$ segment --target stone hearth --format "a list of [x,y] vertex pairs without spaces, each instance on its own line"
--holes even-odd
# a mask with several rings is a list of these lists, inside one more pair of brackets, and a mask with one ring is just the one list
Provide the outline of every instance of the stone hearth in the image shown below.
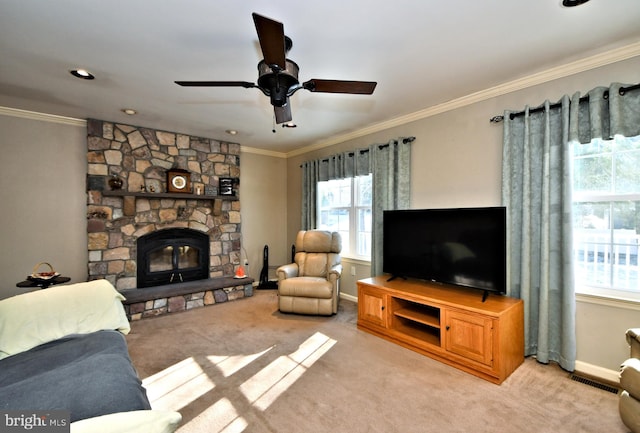
[[[144,291],[151,288],[137,288],[137,255],[136,242],[139,237],[156,231],[175,228],[187,228],[199,231],[209,236],[209,279],[232,277],[240,264],[241,238],[240,204],[236,181],[233,196],[221,197],[211,193],[212,188],[218,188],[219,178],[240,178],[240,145],[210,139],[91,119],[87,127],[88,136],[87,221],[89,262],[88,275],[90,280],[104,278],[108,280],[121,292]],[[166,171],[173,168],[186,170],[190,173],[192,192],[167,194]],[[184,292],[177,296],[192,296],[184,304],[206,304],[210,298],[206,293],[211,290],[193,286],[193,295]],[[143,311],[162,311],[162,299],[167,299],[167,310],[179,310],[169,307],[171,296],[154,299],[150,292],[143,310],[132,313],[144,315]],[[211,296],[215,299],[215,290],[223,290],[229,298],[239,297],[234,292],[246,293],[245,285],[233,283],[229,286],[213,288]],[[122,181],[121,190],[112,192],[108,182],[114,176]],[[146,309],[148,301],[152,303],[152,308]]]
[[253,279],[249,278],[238,279],[231,277],[221,277],[182,283],[146,288],[142,290],[136,289],[121,290],[121,292],[127,299],[123,302],[128,318],[133,321],[148,317],[189,310],[195,308],[203,307],[253,296]]

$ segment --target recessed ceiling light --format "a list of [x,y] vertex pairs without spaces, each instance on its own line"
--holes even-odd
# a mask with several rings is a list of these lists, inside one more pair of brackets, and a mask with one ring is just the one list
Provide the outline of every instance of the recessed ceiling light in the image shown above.
[[76,69],[70,71],[71,74],[76,77],[88,80],[92,80],[96,77],[88,71],[84,69]]
[[288,122],[288,123],[281,124],[283,128],[296,128],[297,126],[296,124],[292,122]]
[[121,111],[128,115],[133,115],[137,114],[137,111],[133,109],[127,108],[123,109]]
[[563,0],[561,4],[565,7],[573,7],[581,5],[589,1],[590,0]]
[[238,131],[236,130],[229,129],[225,131],[227,134],[232,135],[237,135],[238,133]]

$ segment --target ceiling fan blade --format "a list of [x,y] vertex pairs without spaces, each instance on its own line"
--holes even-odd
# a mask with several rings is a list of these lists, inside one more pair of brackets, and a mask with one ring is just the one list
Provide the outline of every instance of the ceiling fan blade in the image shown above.
[[194,87],[239,87],[250,88],[257,87],[254,83],[243,81],[175,81],[175,83],[181,86]]
[[287,103],[280,107],[274,105],[274,112],[276,119],[276,124],[280,124],[292,121],[291,105],[287,98]]
[[371,94],[374,92],[377,82],[358,81],[332,80],[312,79],[304,83],[303,82],[303,87],[308,90],[314,92],[338,93],[359,94]]
[[275,64],[281,69],[286,69],[285,58],[285,42],[284,27],[282,23],[260,15],[256,13],[252,14],[265,63],[270,66]]

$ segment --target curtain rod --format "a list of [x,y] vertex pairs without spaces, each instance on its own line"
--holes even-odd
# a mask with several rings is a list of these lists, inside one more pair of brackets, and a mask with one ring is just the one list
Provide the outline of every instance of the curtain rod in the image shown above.
[[[640,89],[640,83],[627,87],[622,87],[619,89],[619,93],[622,97],[626,92],[635,90]],[[497,115],[489,119],[490,123],[501,123],[504,119],[504,115]],[[510,113],[510,120],[512,120],[516,117],[524,115],[526,111],[519,111],[521,112]],[[529,110],[529,113],[533,113],[542,111],[545,109],[543,105]],[[578,100],[581,102],[585,102],[589,100],[589,96],[586,95]],[[550,105],[551,109],[560,107],[562,103],[555,103]],[[603,98],[608,100],[609,92],[608,90],[603,93]]]
[[[409,143],[413,142],[416,138],[412,136],[413,137],[407,137],[402,140],[403,144]],[[388,142],[387,144],[382,144],[378,146],[379,149],[383,149],[389,146]],[[368,148],[359,151],[360,154],[363,154],[369,152]],[[347,155],[352,156],[355,154],[351,152]],[[328,161],[328,159],[324,160],[322,161]],[[340,155],[337,156],[340,157]]]
[[[410,136],[412,137],[407,137],[402,140],[403,144],[405,144],[413,142],[416,138],[415,136]],[[378,146],[379,149],[383,149],[389,146],[388,142],[387,144],[382,144]],[[363,149],[358,152],[362,154],[369,152],[369,151],[368,147],[367,149]],[[326,158],[321,160],[322,162],[326,162],[330,161],[330,158]],[[351,156],[354,156],[355,152],[351,152],[347,155]],[[341,159],[341,155],[338,154],[337,157]],[[333,156],[334,158],[337,156]],[[302,165],[299,166],[302,167]]]

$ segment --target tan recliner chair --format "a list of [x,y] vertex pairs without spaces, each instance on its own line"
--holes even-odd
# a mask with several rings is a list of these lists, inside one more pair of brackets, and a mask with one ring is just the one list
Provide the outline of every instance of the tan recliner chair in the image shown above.
[[277,269],[279,304],[280,312],[316,315],[331,315],[337,313],[339,300],[339,281],[342,270],[340,254],[341,248],[341,238],[340,233],[316,230],[298,232],[295,244],[295,263],[281,266]]
[[626,339],[630,346],[630,357],[622,364],[620,372],[620,386],[623,390],[619,400],[619,410],[620,416],[624,424],[634,433],[640,433],[640,328],[626,330]]

